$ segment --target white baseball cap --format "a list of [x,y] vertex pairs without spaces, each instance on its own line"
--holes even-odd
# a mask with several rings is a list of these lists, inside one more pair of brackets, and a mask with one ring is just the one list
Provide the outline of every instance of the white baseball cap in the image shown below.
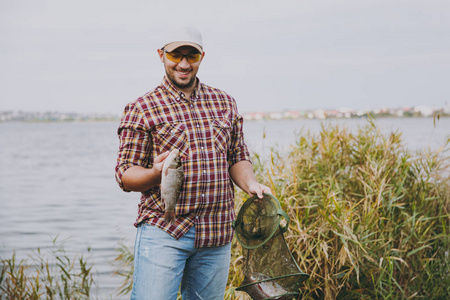
[[201,54],[203,51],[203,47],[202,36],[199,30],[195,28],[191,27],[182,27],[184,28],[172,30],[164,36],[163,47],[166,51],[170,52],[181,46],[190,46],[196,48]]

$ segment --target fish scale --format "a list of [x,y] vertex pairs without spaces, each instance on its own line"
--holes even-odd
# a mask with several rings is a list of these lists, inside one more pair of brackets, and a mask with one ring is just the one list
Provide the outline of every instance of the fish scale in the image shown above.
[[161,198],[164,204],[165,208],[165,213],[164,218],[166,224],[174,224],[176,216],[175,211],[176,206],[181,190],[184,180],[184,174],[180,156],[180,153],[178,149],[173,149],[165,160],[162,171],[161,188]]

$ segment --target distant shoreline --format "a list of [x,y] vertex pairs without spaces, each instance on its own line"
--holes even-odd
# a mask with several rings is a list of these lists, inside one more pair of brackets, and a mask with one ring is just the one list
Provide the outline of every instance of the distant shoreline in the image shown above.
[[88,114],[78,113],[52,112],[33,112],[11,111],[0,111],[0,123],[5,122],[40,122],[44,123],[51,122],[82,122],[105,121],[120,121],[120,116],[115,114],[108,114],[92,113]]
[[[323,110],[322,109],[311,111],[291,111],[287,110],[282,112],[263,112],[243,113],[242,116],[247,121],[274,120],[316,119],[320,120],[333,119],[350,119],[373,118],[377,119],[386,118],[437,118],[435,119],[450,117],[450,113],[442,109],[431,111],[429,110],[425,112],[415,109],[388,110],[390,109],[367,111],[353,111]],[[92,113],[88,114],[78,113],[52,112],[34,112],[12,111],[0,111],[0,123],[9,122],[28,122],[32,123],[67,122],[103,122],[107,121],[116,122],[120,121],[120,115],[114,114],[104,114]]]

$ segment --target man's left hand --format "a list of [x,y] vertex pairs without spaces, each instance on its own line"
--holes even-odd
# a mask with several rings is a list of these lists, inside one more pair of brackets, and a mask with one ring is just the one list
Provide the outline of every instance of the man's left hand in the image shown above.
[[252,196],[256,195],[255,194],[261,199],[264,197],[264,193],[272,194],[272,192],[270,188],[266,186],[255,181],[256,182],[253,182],[249,185],[248,194]]

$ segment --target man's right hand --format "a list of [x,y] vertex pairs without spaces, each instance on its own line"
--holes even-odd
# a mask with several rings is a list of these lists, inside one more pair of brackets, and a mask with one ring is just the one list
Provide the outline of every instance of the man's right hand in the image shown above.
[[[157,170],[160,175],[161,176],[164,163],[166,159],[170,153],[170,151],[167,151],[157,156],[154,160],[153,166],[152,168],[156,170]],[[160,178],[161,180],[161,177]]]
[[130,191],[143,192],[148,190],[160,184],[161,183],[162,171],[164,164],[165,160],[171,152],[167,151],[157,156],[154,160],[152,168],[145,168],[141,166],[133,166],[129,168],[123,173],[122,180],[123,186],[125,190]]

